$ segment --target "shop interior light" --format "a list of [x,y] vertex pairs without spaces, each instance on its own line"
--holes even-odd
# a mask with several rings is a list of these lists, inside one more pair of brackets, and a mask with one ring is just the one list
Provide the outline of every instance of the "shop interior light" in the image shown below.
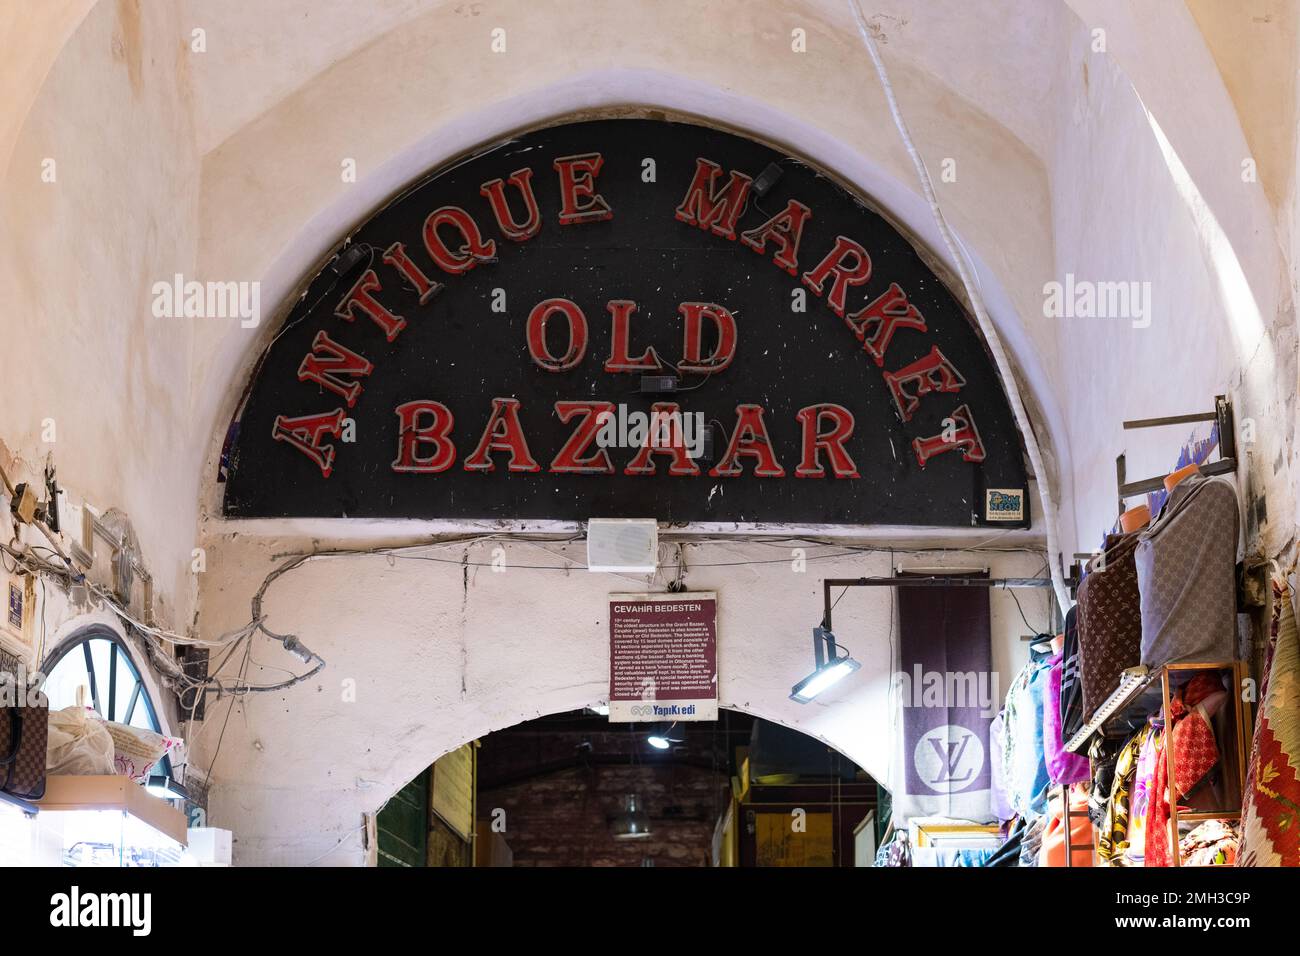
[[643,808],[639,794],[629,794],[624,797],[624,810],[612,820],[612,834],[615,839],[624,840],[648,838],[651,834],[651,825],[648,815]]
[[154,775],[149,777],[145,788],[151,795],[166,800],[184,800],[189,798],[188,791],[171,777],[166,775]]
[[832,633],[828,628],[819,626],[813,629],[814,654],[816,667],[814,671],[792,687],[790,699],[800,703],[808,703],[830,687],[860,668],[860,664],[847,654],[841,657],[836,655],[838,646]]
[[653,747],[660,750],[667,750],[674,743],[682,743],[685,739],[684,730],[678,729],[678,724],[675,723],[658,728],[647,737],[647,742]]

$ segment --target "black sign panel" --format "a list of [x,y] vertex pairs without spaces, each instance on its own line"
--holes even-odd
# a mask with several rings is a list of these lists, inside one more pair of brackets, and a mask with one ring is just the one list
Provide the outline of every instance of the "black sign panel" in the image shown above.
[[828,177],[762,144],[699,126],[643,120],[611,120],[558,126],[528,134],[436,173],[375,214],[313,281],[258,367],[224,454],[225,513],[237,517],[379,517],[549,519],[631,516],[678,522],[767,522],[965,526],[985,521],[989,500],[1024,525],[1026,479],[1018,434],[996,372],[969,317],[899,231]]

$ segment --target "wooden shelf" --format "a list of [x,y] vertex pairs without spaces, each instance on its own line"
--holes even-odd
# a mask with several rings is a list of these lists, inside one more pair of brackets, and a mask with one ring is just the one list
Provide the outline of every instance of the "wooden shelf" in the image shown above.
[[1179,812],[1178,819],[1182,821],[1201,822],[1211,820],[1239,820],[1241,816],[1240,810],[1222,810],[1218,811],[1208,810],[1203,811]]

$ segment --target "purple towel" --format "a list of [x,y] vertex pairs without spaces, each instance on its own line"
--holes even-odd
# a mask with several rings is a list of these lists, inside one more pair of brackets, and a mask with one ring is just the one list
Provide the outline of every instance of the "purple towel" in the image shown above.
[[1054,784],[1070,784],[1090,779],[1090,767],[1086,757],[1065,750],[1061,727],[1060,690],[1063,654],[1057,653],[1049,662],[1050,669],[1048,690],[1045,695],[1044,716],[1044,754],[1049,776]]

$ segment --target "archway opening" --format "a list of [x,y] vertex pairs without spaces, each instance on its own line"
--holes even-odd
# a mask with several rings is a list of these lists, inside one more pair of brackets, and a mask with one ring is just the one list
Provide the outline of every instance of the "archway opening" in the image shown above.
[[757,717],[723,708],[715,720],[668,724],[611,722],[599,707],[542,716],[483,736],[439,758],[390,799],[376,817],[376,864],[391,867],[677,867],[866,866],[872,863],[888,811],[888,793],[850,759],[817,739]]

